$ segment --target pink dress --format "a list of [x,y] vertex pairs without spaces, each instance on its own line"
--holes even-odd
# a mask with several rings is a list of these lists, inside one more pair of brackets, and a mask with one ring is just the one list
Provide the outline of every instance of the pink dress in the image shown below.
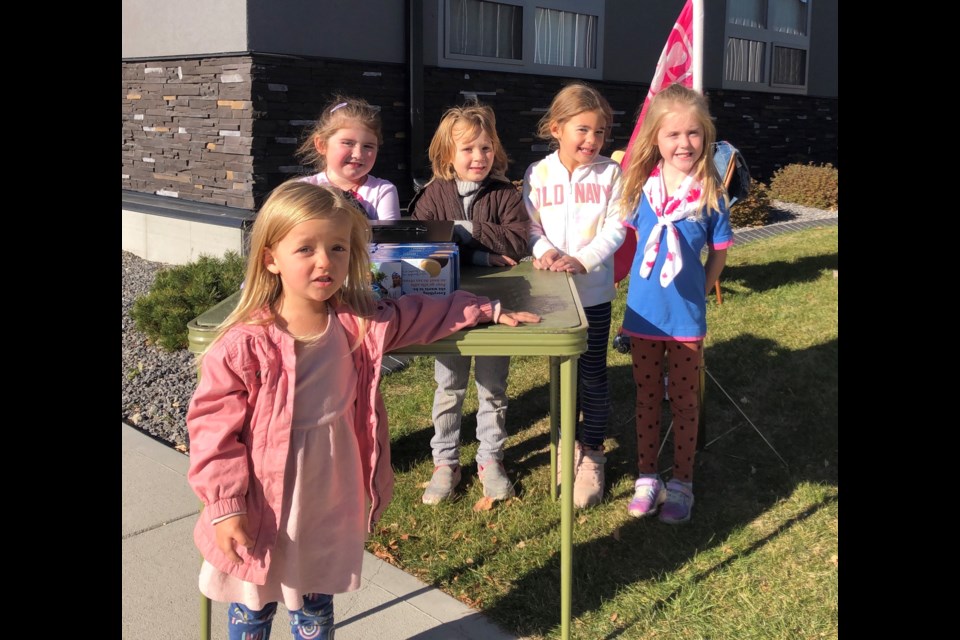
[[330,314],[326,331],[313,343],[297,343],[296,383],[293,420],[278,538],[265,585],[259,586],[221,572],[204,560],[199,581],[200,591],[213,601],[239,602],[254,610],[261,609],[270,602],[282,602],[290,612],[303,607],[302,597],[310,593],[335,594],[359,589],[366,525],[366,503],[358,443],[353,429],[357,379],[346,333],[335,314]]

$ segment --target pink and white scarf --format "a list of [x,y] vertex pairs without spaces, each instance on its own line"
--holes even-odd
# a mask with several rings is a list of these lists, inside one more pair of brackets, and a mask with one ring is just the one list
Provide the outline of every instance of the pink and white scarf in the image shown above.
[[667,255],[661,271],[659,280],[662,287],[667,287],[682,269],[679,233],[673,223],[697,215],[699,201],[702,189],[700,183],[691,175],[686,176],[674,193],[668,196],[662,174],[662,161],[651,173],[643,187],[643,191],[658,219],[647,239],[643,251],[643,257],[638,274],[645,279],[650,275],[660,249],[660,237],[662,229],[666,227]]

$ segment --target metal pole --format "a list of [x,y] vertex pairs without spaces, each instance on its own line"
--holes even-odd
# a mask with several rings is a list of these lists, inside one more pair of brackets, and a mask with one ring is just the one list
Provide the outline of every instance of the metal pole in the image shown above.
[[408,0],[408,13],[409,82],[410,133],[409,170],[412,185],[415,178],[420,177],[423,163],[424,137],[423,116],[424,118],[423,67],[423,7],[422,0]]

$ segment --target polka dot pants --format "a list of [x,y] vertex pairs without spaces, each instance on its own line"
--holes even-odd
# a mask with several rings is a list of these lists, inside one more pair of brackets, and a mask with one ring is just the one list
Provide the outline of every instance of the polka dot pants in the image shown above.
[[663,362],[667,362],[669,400],[674,423],[674,463],[673,478],[685,482],[692,482],[692,476],[699,422],[700,372],[703,345],[702,341],[688,342],[647,340],[631,336],[631,349],[633,364],[633,375],[636,385],[636,424],[639,473],[644,474],[658,473],[657,456],[660,444],[662,403],[664,396],[663,378],[665,372]]

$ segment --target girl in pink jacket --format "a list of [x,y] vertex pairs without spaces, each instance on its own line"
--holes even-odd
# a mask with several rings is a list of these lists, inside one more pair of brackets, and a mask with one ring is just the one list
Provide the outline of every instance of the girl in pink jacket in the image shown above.
[[378,387],[383,353],[409,344],[430,342],[482,322],[517,323],[540,321],[533,313],[500,311],[498,302],[460,291],[442,299],[411,295],[375,302],[367,284],[369,225],[360,211],[333,189],[295,181],[278,186],[264,204],[251,231],[249,264],[241,300],[201,360],[201,379],[186,415],[190,441],[189,483],[205,505],[193,535],[204,558],[199,581],[200,590],[210,599],[229,603],[228,638],[267,637],[279,600],[289,609],[293,638],[332,638],[334,594],[359,589],[364,539],[391,499],[393,483],[386,412]]

